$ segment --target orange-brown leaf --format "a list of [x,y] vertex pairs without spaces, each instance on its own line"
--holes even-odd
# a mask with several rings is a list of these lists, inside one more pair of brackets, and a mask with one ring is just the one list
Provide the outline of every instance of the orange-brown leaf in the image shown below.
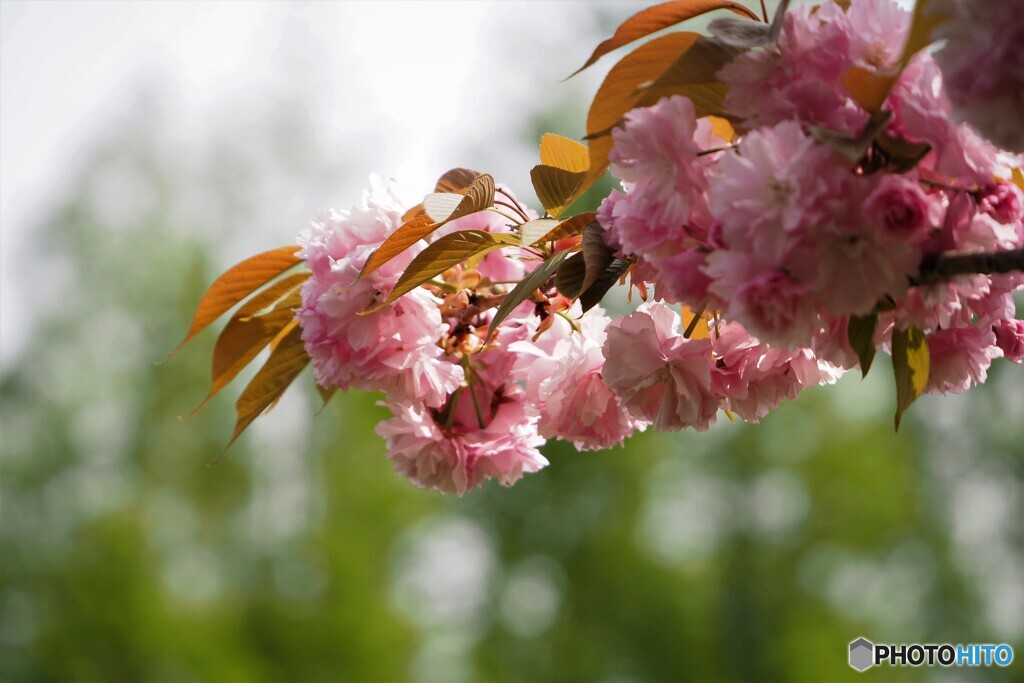
[[688,330],[692,324],[692,329],[688,338],[694,340],[710,339],[710,330],[708,320],[708,315],[701,309],[698,320],[694,323],[694,316],[699,314],[688,306],[684,304],[681,310],[681,321],[683,330]]
[[586,264],[582,253],[576,253],[568,258],[561,264],[556,272],[555,285],[560,294],[570,299],[578,298],[583,290],[583,284],[586,277]]
[[294,379],[310,361],[301,338],[301,328],[296,325],[276,347],[265,364],[257,373],[236,402],[237,419],[233,435],[225,448],[226,451],[247,427],[262,413],[281,396]]
[[424,205],[421,203],[412,207],[403,214],[402,219],[403,224],[408,223],[424,213]]
[[298,326],[298,320],[293,319],[284,326],[273,338],[270,342],[269,347],[272,353],[284,339],[286,339],[294,327]]
[[586,171],[589,166],[589,156],[586,146],[577,141],[552,133],[545,133],[542,137],[540,145],[540,158],[543,165],[549,166],[576,173]]
[[571,217],[561,222],[553,229],[535,243],[542,243],[556,241],[562,239],[583,234],[586,225],[596,220],[596,212],[586,212]]
[[322,402],[320,410],[323,410],[336,392],[337,392],[337,387],[332,387],[326,388],[316,383],[316,389],[322,400]]
[[[640,96],[637,90],[640,86],[656,79],[687,49],[700,37],[696,34],[681,32],[662,36],[644,44],[617,63],[606,76],[591,105],[587,120],[588,137],[610,130],[618,124],[627,111],[633,108]],[[590,160],[589,170],[578,192],[583,192],[601,178],[609,165],[608,156],[612,146],[612,140],[609,134],[589,139],[588,147]]]
[[572,75],[576,74],[593,64],[601,57],[611,51],[670,26],[715,10],[726,9],[754,20],[760,20],[755,13],[740,3],[727,0],[674,0],[647,8],[632,16],[620,25],[613,36],[599,44],[586,63]]
[[457,265],[467,259],[506,246],[518,244],[519,240],[513,235],[502,233],[491,233],[480,230],[463,230],[444,236],[431,244],[415,257],[399,279],[389,296],[384,303],[370,310],[370,312],[384,307],[435,276]]
[[524,246],[528,246],[540,243],[553,230],[557,227],[559,221],[552,218],[539,218],[523,224],[519,227],[520,243]]
[[598,222],[594,221],[587,225],[583,234],[582,245],[582,252],[586,268],[586,274],[582,286],[582,291],[586,291],[595,282],[602,277],[614,259],[614,255],[603,239],[604,230]]
[[417,242],[430,234],[439,227],[425,212],[420,212],[411,220],[403,225],[396,231],[387,237],[380,247],[371,254],[363,268],[360,278],[365,277],[393,258],[400,254]]
[[[213,352],[211,375],[211,388],[204,400],[184,417],[189,417],[199,410],[228,384],[269,344],[280,337],[295,322],[293,309],[302,303],[298,288],[309,277],[309,273],[300,273],[281,280],[248,301],[230,320],[218,338]],[[269,312],[256,315],[271,307]]]
[[531,179],[538,198],[542,205],[551,216],[558,217],[575,199],[580,193],[580,188],[587,175],[586,171],[574,172],[542,164],[534,167],[531,171]]
[[693,102],[697,117],[710,115],[727,116],[723,102],[727,88],[718,81],[716,74],[738,54],[740,50],[696,34],[690,34],[695,37],[693,43],[680,54],[675,61],[656,78],[650,85],[643,88],[643,94],[636,106],[650,106],[663,97],[675,95],[685,95]]
[[853,66],[842,75],[841,80],[843,85],[853,98],[866,112],[873,113],[880,111],[888,97],[891,90],[899,78],[900,71],[881,73],[874,72],[858,66]]
[[475,179],[482,175],[480,172],[465,168],[456,168],[450,170],[440,177],[436,184],[434,192],[441,193],[449,193],[464,194]]
[[217,278],[201,299],[188,331],[183,340],[164,358],[164,362],[171,357],[185,344],[210,324],[249,295],[283,272],[302,261],[296,255],[299,248],[293,244],[262,253],[238,263]]
[[1011,176],[1011,182],[1013,183],[1024,192],[1024,171],[1020,168],[1013,168]]
[[297,295],[300,288],[310,277],[311,273],[307,271],[288,276],[277,281],[246,301],[238,310],[232,318],[244,319],[278,308],[283,300],[288,299],[294,301],[299,301],[291,295]]
[[474,179],[466,189],[463,200],[455,210],[445,221],[435,222],[425,213],[419,215],[409,222],[404,224],[395,232],[388,236],[379,248],[371,254],[359,276],[361,280],[407,249],[445,224],[493,205],[495,190],[494,178],[488,174],[482,174]]
[[911,20],[911,24],[900,62],[900,66],[905,66],[915,54],[927,47],[933,42],[932,35],[935,28],[949,18],[934,13],[930,7],[931,0],[917,0]]
[[707,120],[711,123],[712,128],[712,132],[722,138],[727,142],[732,142],[735,136],[735,129],[729,120],[716,116],[706,116]]

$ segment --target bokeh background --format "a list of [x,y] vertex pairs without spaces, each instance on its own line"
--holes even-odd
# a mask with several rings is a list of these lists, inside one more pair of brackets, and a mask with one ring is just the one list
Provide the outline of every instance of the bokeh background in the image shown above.
[[[0,196],[2,284],[0,356],[0,681],[487,681],[635,683],[661,681],[995,681],[1024,680],[1024,369],[997,362],[988,384],[966,396],[921,399],[895,435],[890,370],[881,357],[869,377],[807,392],[755,426],[721,422],[705,434],[639,435],[621,449],[591,455],[549,444],[550,467],[506,490],[492,484],[460,499],[419,490],[394,474],[373,428],[384,414],[369,394],[338,395],[321,414],[309,376],[212,467],[234,424],[232,401],[245,378],[194,418],[178,422],[205,394],[215,332],[206,333],[167,365],[153,365],[180,339],[198,297],[218,272],[248,254],[289,242],[314,213],[356,201],[372,170],[428,192],[439,172],[460,164],[489,171],[531,200],[528,175],[542,131],[580,137],[587,104],[612,58],[575,80],[559,83],[638,4],[606,2],[146,3],[3,2],[0,6]],[[1006,670],[882,669],[859,675],[847,667],[847,644],[860,635],[877,642],[1008,642],[1019,658]]]

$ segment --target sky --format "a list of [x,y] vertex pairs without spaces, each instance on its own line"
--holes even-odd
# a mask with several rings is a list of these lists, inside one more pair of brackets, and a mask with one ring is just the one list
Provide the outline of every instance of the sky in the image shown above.
[[[0,365],[10,362],[29,336],[32,322],[41,314],[29,289],[47,284],[33,281],[32,240],[51,200],[74,175],[76,163],[107,127],[117,125],[118,115],[140,84],[156,82],[174,94],[173,134],[200,141],[212,120],[237,110],[237,104],[286,87],[302,89],[310,104],[309,114],[325,145],[366,160],[366,170],[397,178],[410,187],[426,187],[458,157],[452,151],[463,146],[483,146],[512,126],[520,103],[535,94],[523,74],[547,70],[550,91],[593,92],[600,78],[595,72],[567,86],[558,82],[582,60],[591,46],[565,41],[566,26],[578,26],[602,8],[624,19],[636,4],[497,2],[113,2],[0,0],[0,325]],[[502,165],[525,178],[532,161],[520,153]],[[356,195],[356,187],[338,189]]]

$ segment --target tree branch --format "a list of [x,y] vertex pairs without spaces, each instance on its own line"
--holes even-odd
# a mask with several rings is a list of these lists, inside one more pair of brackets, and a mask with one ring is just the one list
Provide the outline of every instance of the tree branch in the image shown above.
[[1024,248],[995,252],[946,255],[942,254],[928,258],[922,263],[919,276],[910,281],[913,286],[927,285],[950,279],[959,275],[976,274],[1001,274],[1024,270]]

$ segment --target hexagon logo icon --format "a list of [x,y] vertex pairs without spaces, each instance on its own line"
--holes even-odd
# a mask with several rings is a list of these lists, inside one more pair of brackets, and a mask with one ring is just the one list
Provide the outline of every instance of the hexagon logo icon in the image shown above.
[[860,637],[849,644],[849,665],[857,671],[862,672],[873,666],[873,643],[862,637]]

